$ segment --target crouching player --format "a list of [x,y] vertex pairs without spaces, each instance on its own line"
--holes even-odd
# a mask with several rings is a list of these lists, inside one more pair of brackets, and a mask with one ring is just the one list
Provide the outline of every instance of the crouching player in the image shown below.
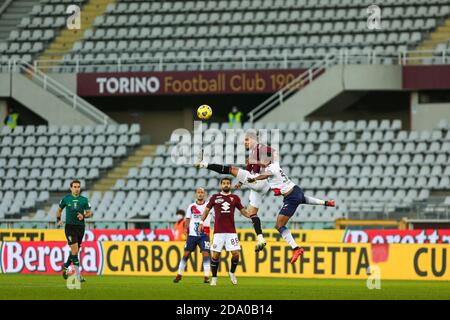
[[202,215],[206,207],[205,197],[207,192],[202,188],[196,188],[196,202],[192,203],[187,209],[185,225],[185,232],[188,236],[186,241],[184,254],[179,264],[178,274],[174,280],[174,283],[178,283],[182,278],[182,274],[185,268],[190,255],[195,250],[198,245],[203,255],[204,283],[209,283],[210,263],[210,256],[209,252],[210,248],[210,238],[209,229],[211,217],[210,215],[203,223],[204,227],[201,232],[199,228]]
[[232,284],[236,285],[237,281],[235,273],[240,258],[239,254],[240,246],[236,231],[234,217],[235,207],[246,217],[250,219],[250,215],[243,206],[239,197],[231,193],[231,178],[222,178],[220,182],[221,186],[221,192],[216,194],[212,195],[205,209],[200,222],[199,231],[204,230],[211,209],[214,209],[214,230],[213,243],[211,249],[212,253],[211,264],[212,277],[210,285],[215,287],[217,283],[217,274],[221,252],[224,246],[227,252],[231,252],[232,256],[231,261],[231,266],[229,274]]

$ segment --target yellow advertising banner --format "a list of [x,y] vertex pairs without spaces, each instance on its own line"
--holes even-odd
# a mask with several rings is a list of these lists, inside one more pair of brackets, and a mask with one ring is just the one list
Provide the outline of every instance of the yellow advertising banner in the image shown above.
[[13,241],[66,241],[65,232],[64,234],[64,229],[0,229],[0,241],[6,241],[4,242]]
[[[290,229],[292,235],[297,241],[302,243],[307,242],[313,243],[315,242],[338,243],[342,243],[344,238],[345,230],[312,230],[294,229]],[[254,229],[238,229],[237,231],[238,237],[241,242],[250,241],[256,241],[256,235]],[[263,235],[267,241],[284,241],[281,236],[279,232],[275,229],[263,229]]]
[[[64,229],[0,229],[0,241],[66,241]],[[311,242],[342,243],[344,238],[344,230],[297,230],[293,229],[291,232],[294,238],[299,242]],[[99,239],[102,241],[106,239],[115,240],[120,240],[129,236],[129,240],[141,241],[143,238],[138,236],[140,230],[91,230],[87,229],[84,241],[95,241]],[[237,229],[238,238],[242,242],[256,240],[256,235],[254,229]],[[264,238],[268,241],[280,241],[281,237],[278,231],[274,229],[263,229]],[[157,237],[160,234],[159,230],[154,230]],[[144,235],[151,231],[145,229]],[[152,240],[160,240],[156,238]]]
[[[283,242],[270,242],[264,251],[257,254],[254,251],[254,243],[243,242],[241,258],[236,272],[238,276],[310,278],[366,279],[370,276],[378,276],[383,279],[432,280],[450,280],[450,254],[448,246],[424,244],[396,244],[390,245],[315,243],[308,243],[301,245],[306,249],[304,254],[294,265],[290,264],[292,249]],[[179,262],[183,254],[184,243],[180,242],[103,242],[103,275],[173,275],[177,272]],[[191,256],[187,264],[185,275],[202,275],[202,254],[197,250]],[[219,269],[219,276],[226,276],[230,266],[231,255],[223,251]]]

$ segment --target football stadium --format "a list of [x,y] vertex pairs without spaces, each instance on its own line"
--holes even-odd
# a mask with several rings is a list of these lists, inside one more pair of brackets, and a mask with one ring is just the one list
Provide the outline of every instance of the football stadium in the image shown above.
[[309,300],[450,299],[450,1],[443,0],[0,0],[0,299],[241,300]]

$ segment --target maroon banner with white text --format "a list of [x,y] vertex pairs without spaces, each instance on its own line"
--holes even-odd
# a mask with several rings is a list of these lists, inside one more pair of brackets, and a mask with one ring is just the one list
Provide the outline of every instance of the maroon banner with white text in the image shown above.
[[77,75],[77,94],[81,96],[132,96],[155,95],[176,95],[199,94],[234,94],[257,93],[272,93],[277,91],[299,76],[305,69],[291,69],[289,70],[245,70],[223,71],[200,71],[178,72],[156,72],[114,73],[86,73]]
[[[128,230],[124,229],[86,229],[83,241],[174,241],[174,233],[173,229],[132,229]],[[65,233],[63,229],[0,229],[0,242],[19,241],[66,241]]]
[[93,229],[89,230],[86,230],[85,234],[84,241],[174,241],[174,233],[172,229],[153,229],[155,230],[147,229],[114,230],[112,229]]

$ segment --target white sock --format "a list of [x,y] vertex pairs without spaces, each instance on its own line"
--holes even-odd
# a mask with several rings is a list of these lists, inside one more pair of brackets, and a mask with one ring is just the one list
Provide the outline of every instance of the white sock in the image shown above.
[[292,248],[293,249],[297,247],[299,247],[298,246],[291,233],[286,227],[282,227],[281,230],[281,235],[283,238]]
[[178,274],[182,275],[183,272],[185,268],[187,262],[187,258],[183,257],[182,258],[180,261],[178,272]]
[[207,259],[206,262],[204,258],[203,262],[204,274],[205,277],[209,277],[210,271],[210,263],[209,261],[211,260]]
[[76,272],[76,275],[79,279],[81,275],[80,272],[80,267],[75,265],[74,264],[74,268]]
[[318,199],[313,197],[310,197],[305,195],[305,198],[306,204],[313,205],[325,205],[325,201],[323,200]]
[[257,235],[259,243],[260,242],[264,242],[264,238],[262,234],[258,234],[260,235]]

